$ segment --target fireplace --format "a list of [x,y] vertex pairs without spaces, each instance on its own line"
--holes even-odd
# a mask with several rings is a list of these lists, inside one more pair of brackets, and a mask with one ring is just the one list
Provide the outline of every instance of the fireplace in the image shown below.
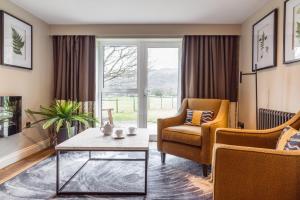
[[22,122],[22,97],[20,96],[0,96],[0,137],[7,137],[14,134],[21,132]]

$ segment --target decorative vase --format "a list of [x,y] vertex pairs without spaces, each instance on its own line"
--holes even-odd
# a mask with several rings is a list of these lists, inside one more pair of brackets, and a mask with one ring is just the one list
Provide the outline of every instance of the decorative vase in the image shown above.
[[60,128],[59,132],[57,134],[57,144],[59,144],[74,136],[76,132],[75,133],[76,129],[75,127],[71,127],[69,135],[68,133],[68,129],[66,128]]

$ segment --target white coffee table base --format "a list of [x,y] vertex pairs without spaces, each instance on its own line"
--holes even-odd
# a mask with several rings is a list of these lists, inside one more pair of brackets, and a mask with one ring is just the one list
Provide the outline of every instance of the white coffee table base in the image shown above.
[[[144,158],[138,159],[108,158],[92,158],[91,156],[91,152],[93,151],[87,151],[89,152],[89,157],[85,163],[71,176],[69,180],[67,180],[61,187],[60,184],[60,152],[62,151],[66,152],[67,151],[86,151],[88,150],[56,150],[56,194],[59,195],[146,195],[147,193],[147,186],[148,166],[149,150],[92,150],[94,151],[119,152],[125,151],[128,152],[144,152],[145,156]],[[127,162],[133,161],[141,161],[145,162],[145,177],[144,188],[144,192],[108,192],[103,192],[81,191],[64,191],[64,189],[68,184],[85,166],[89,161],[129,161]]]

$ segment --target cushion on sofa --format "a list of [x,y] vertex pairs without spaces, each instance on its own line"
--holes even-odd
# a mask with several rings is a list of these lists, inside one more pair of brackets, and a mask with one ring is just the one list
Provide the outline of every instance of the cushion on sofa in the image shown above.
[[162,130],[162,140],[167,141],[175,142],[189,145],[198,146],[200,147],[201,145],[202,140],[201,127],[197,126],[181,125],[177,126],[175,126],[166,128]]
[[281,134],[277,143],[276,149],[279,150],[300,150],[300,131],[297,130],[289,126],[285,128],[284,129]]
[[187,113],[186,117],[185,124],[186,125],[200,126],[202,123],[206,123],[213,120],[214,113],[211,111],[207,111],[195,110],[187,109]]

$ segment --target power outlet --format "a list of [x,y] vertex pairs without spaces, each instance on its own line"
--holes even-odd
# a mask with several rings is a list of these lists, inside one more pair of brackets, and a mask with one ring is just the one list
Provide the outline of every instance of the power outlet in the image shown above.
[[239,120],[238,125],[238,127],[242,129],[244,129],[245,125],[244,122],[240,122]]
[[31,122],[26,122],[26,128],[31,128]]

